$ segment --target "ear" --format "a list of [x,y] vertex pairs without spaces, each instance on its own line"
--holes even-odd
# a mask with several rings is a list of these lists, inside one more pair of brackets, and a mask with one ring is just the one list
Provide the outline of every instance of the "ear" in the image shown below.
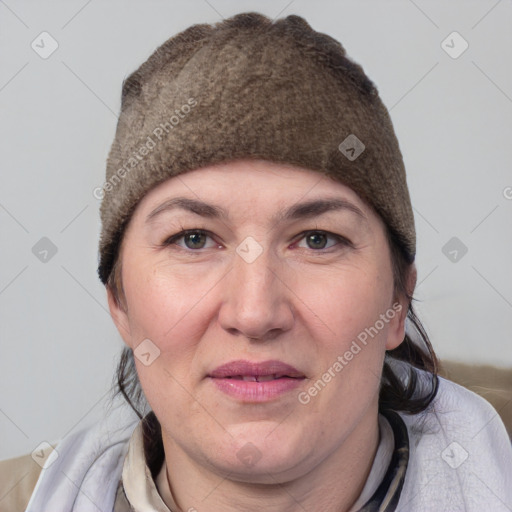
[[107,291],[107,296],[108,304],[111,316],[118,331],[123,339],[125,343],[128,347],[132,348],[131,332],[130,331],[128,315],[124,308],[117,302],[115,298],[111,288],[107,285],[106,287]]
[[[388,337],[386,343],[386,350],[392,350],[398,347],[403,342],[405,335],[405,323],[409,306],[409,301],[405,294],[401,294],[400,298],[395,296],[392,306],[392,310],[396,313],[392,320],[389,323]],[[410,265],[407,277],[406,287],[408,295],[412,296],[416,285],[417,277],[417,270],[414,263]]]

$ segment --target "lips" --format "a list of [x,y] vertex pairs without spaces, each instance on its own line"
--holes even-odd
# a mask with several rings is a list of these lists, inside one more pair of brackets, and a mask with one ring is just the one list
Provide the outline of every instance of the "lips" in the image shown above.
[[243,360],[236,360],[220,366],[213,371],[207,376],[217,389],[232,399],[245,403],[260,403],[276,400],[301,386],[306,376],[294,367],[280,361],[274,360],[257,363]]
[[242,360],[235,360],[220,366],[210,373],[208,376],[214,378],[228,378],[254,382],[261,382],[274,380],[282,378],[295,378],[300,379],[305,378],[305,375],[292,366],[277,360],[271,360],[258,363]]
[[224,378],[242,380],[248,382],[264,382],[274,380],[281,378],[292,378],[286,375],[276,374],[270,375],[255,375],[257,376],[251,375],[229,376]]

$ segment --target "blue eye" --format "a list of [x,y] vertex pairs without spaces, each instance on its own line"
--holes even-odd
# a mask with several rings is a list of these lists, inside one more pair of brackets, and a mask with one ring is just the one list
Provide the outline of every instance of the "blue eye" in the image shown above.
[[[175,244],[182,248],[194,250],[208,248],[205,245],[205,241],[207,238],[211,238],[207,232],[203,230],[186,230],[169,237],[164,243],[165,246]],[[186,247],[176,242],[183,239]]]
[[[163,242],[162,246],[176,245],[183,249],[195,252],[201,250],[219,246],[213,239],[209,232],[201,229],[191,229],[189,230],[184,230],[168,238]],[[353,244],[347,239],[339,235],[319,230],[305,231],[300,235],[299,242],[305,240],[307,245],[306,247],[298,245],[299,247],[313,250],[315,252],[321,252],[337,245],[344,247],[348,246],[353,248]],[[208,239],[213,240],[209,246],[206,245]],[[333,241],[329,246],[329,239]]]
[[191,249],[199,249],[204,248],[205,242],[207,235],[201,232],[194,232],[186,234],[182,237],[184,241],[186,246]]
[[[341,236],[330,233],[323,231],[309,231],[305,232],[300,240],[306,240],[309,249],[318,250],[324,250],[332,247],[338,244],[346,246],[350,246],[351,244],[348,240]],[[336,241],[327,247],[327,240],[330,239]]]

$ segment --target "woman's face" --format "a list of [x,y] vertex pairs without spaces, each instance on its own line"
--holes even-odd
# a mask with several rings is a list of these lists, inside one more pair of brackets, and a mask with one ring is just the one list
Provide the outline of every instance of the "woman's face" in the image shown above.
[[242,480],[276,482],[304,475],[346,445],[361,443],[376,427],[379,385],[385,350],[397,347],[403,339],[407,302],[395,298],[390,257],[383,223],[353,190],[317,172],[259,160],[240,160],[195,170],[170,179],[150,191],[137,206],[124,237],[121,255],[126,311],[116,305],[109,290],[109,304],[116,324],[127,345],[133,349],[141,385],[151,407],[160,421],[166,455],[174,450],[198,466]]

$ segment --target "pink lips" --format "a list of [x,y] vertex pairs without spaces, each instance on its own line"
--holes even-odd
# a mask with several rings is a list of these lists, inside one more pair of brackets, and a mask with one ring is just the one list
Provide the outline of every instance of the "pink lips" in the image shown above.
[[282,394],[299,386],[305,377],[305,375],[292,366],[277,360],[271,360],[258,363],[244,360],[236,360],[220,366],[208,375],[219,390],[235,398],[248,402],[262,402],[274,399]]

